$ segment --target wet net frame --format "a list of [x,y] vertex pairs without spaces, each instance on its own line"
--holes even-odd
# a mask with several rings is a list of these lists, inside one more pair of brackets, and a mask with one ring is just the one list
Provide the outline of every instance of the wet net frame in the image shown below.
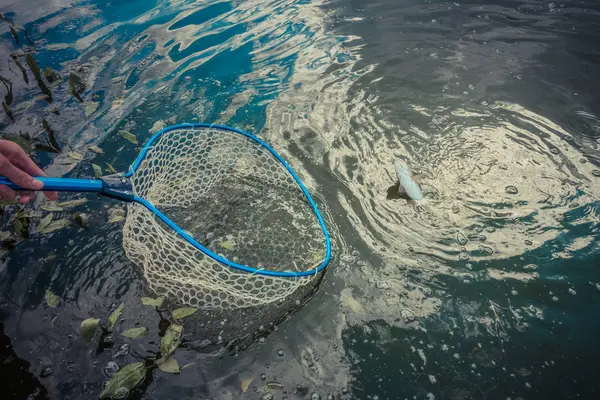
[[156,216],[193,247],[216,262],[239,271],[254,275],[279,278],[300,278],[314,276],[325,269],[331,259],[331,239],[322,217],[314,200],[301,180],[293,170],[277,152],[269,145],[258,137],[236,128],[217,124],[197,123],[185,123],[167,127],[155,133],[145,145],[125,176],[127,178],[131,179],[137,171],[151,149],[164,135],[172,131],[179,130],[213,129],[241,135],[257,144],[268,151],[283,167],[287,171],[304,195],[317,219],[325,241],[325,258],[313,269],[302,271],[278,271],[254,267],[229,260],[204,246],[182,229],[153,204],[144,198],[134,195],[133,201],[142,205]]

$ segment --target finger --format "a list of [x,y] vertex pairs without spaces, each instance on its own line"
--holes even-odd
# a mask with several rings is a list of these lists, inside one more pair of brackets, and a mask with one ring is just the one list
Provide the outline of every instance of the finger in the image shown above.
[[58,196],[57,192],[53,191],[47,191],[49,192],[44,192],[44,194],[48,199],[49,200],[54,201],[58,200]]
[[25,189],[39,190],[43,188],[43,183],[40,181],[34,178],[26,172],[18,168],[5,157],[0,157],[0,170],[3,171],[4,176],[17,185]]
[[[25,152],[20,152],[13,154],[12,160],[14,165],[33,176],[47,176],[47,174],[43,171],[29,158]],[[54,201],[58,199],[58,195],[56,191],[43,192],[47,198]]]
[[29,202],[34,196],[35,198],[35,192],[27,191],[20,191],[19,194],[19,202],[22,204]]
[[10,201],[10,200],[14,200],[16,196],[16,192],[5,185],[0,185],[0,199]]
[[11,162],[20,169],[28,174],[32,176],[47,176],[23,150],[19,146],[9,157]]

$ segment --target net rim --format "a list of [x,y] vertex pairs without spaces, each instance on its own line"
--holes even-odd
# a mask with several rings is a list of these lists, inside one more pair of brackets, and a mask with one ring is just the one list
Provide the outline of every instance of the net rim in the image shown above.
[[299,186],[310,205],[313,212],[317,218],[322,232],[325,238],[326,250],[325,258],[317,265],[308,270],[300,272],[294,271],[275,271],[267,269],[259,269],[246,265],[233,262],[212,251],[198,242],[177,225],[150,202],[143,198],[133,195],[133,201],[143,206],[158,217],[181,237],[205,255],[218,262],[234,269],[243,271],[248,273],[272,277],[295,278],[314,276],[326,268],[331,259],[331,240],[323,218],[310,194],[305,186],[293,170],[277,152],[263,140],[251,134],[239,129],[219,124],[199,123],[182,123],[163,128],[154,134],[144,146],[124,177],[130,178],[136,172],[154,143],[166,133],[174,130],[185,129],[196,130],[200,128],[206,128],[230,132],[245,136],[269,151],[281,164]]

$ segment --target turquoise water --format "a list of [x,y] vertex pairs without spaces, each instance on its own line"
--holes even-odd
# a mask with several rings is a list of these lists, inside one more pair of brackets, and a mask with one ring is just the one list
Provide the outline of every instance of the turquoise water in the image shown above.
[[[184,344],[174,354],[180,366],[191,364],[177,375],[155,370],[131,394],[131,398],[166,399],[302,398],[383,399],[543,399],[596,398],[600,287],[598,229],[600,209],[600,128],[597,5],[591,2],[503,2],[495,4],[401,1],[237,1],[5,2],[0,13],[26,28],[33,47],[20,29],[17,44],[5,21],[2,25],[0,74],[12,82],[14,122],[2,113],[0,131],[48,137],[41,120],[46,119],[63,150],[62,154],[34,151],[35,160],[52,176],[93,177],[91,163],[125,170],[140,148],[120,137],[119,130],[129,130],[143,144],[158,119],[168,124],[198,121],[224,123],[255,133],[273,145],[299,173],[323,211],[335,241],[335,258],[309,301],[284,318],[273,311],[240,317],[257,334],[240,340],[236,326],[227,315],[198,314],[185,322]],[[54,218],[71,218],[73,210],[89,214],[88,230],[74,224],[50,235],[35,234],[36,216],[29,237],[5,255],[0,279],[3,343],[11,346],[1,357],[8,372],[19,371],[24,382],[10,387],[12,398],[96,399],[107,379],[104,368],[110,360],[121,366],[146,359],[160,347],[160,316],[139,301],[150,294],[121,247],[122,222],[108,223],[110,213],[123,206],[112,200],[86,195],[87,204],[54,214]],[[9,55],[18,49],[32,53],[42,70],[49,66],[60,73],[64,82],[52,87],[52,104],[43,99],[30,71],[27,85]],[[112,348],[85,344],[79,332],[81,321],[89,317],[106,318],[122,301],[125,309]],[[401,155],[420,178],[426,202],[415,204],[388,194],[395,182],[393,160]],[[69,91],[67,76],[72,70],[84,79],[83,101],[97,103],[87,110]],[[148,336],[127,340],[118,333],[137,324],[148,327]],[[16,207],[4,207],[2,231],[11,231]],[[50,307],[44,296],[48,288],[61,299],[57,307]],[[126,355],[115,354],[123,342],[132,346]],[[83,160],[68,158],[69,150],[83,154]],[[87,150],[92,144],[102,147],[103,155]]]

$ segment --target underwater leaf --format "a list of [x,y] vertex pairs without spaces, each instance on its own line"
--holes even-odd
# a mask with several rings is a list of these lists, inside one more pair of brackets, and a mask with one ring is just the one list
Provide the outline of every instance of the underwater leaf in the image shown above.
[[60,300],[58,296],[57,296],[49,290],[47,289],[45,293],[45,298],[46,302],[50,307],[54,308],[58,306]]
[[12,234],[11,232],[5,231],[0,231],[0,241],[3,241],[9,238]]
[[22,210],[18,212],[17,213],[15,217],[15,218],[19,219],[30,218],[34,218],[41,217],[42,214],[36,211],[32,211]]
[[14,111],[27,110],[33,107],[34,106],[34,102],[32,101],[26,101],[18,104],[14,107]]
[[180,308],[173,311],[172,314],[173,318],[178,319],[182,319],[190,315],[194,314],[197,310],[196,308],[186,307],[182,308]]
[[27,54],[26,57],[26,61],[35,77],[36,81],[41,81],[42,77],[41,76],[41,71],[37,63],[31,54]]
[[101,178],[103,174],[102,171],[101,167],[99,165],[92,163],[92,167],[94,171],[94,174],[96,178]]
[[84,157],[80,154],[74,151],[72,151],[67,154],[67,155],[74,160],[79,161],[81,161],[83,158]]
[[84,84],[79,76],[71,72],[69,75],[68,79],[69,85],[69,90],[70,92],[78,101],[82,103],[84,102],[79,93],[86,89],[85,88],[85,84]]
[[180,368],[182,370],[183,370],[188,367],[195,364],[195,362],[190,362],[192,363],[189,363]]
[[180,373],[180,369],[178,363],[174,358],[170,357],[168,359],[158,364],[160,370],[164,371],[164,372],[177,374]]
[[116,169],[109,163],[106,163],[107,167],[107,170],[112,174],[116,174],[118,173]]
[[159,120],[155,122],[149,132],[152,134],[153,134],[159,131],[167,126],[165,122],[163,120]]
[[88,117],[95,112],[98,108],[99,104],[96,102],[87,102],[85,103],[84,112],[86,117]]
[[82,228],[84,229],[88,229],[88,223],[87,223],[89,218],[88,218],[87,214],[83,213],[74,213],[73,215],[76,223]]
[[143,305],[145,305],[159,307],[163,304],[165,297],[161,296],[157,298],[156,299],[148,297],[142,297],[141,300]]
[[41,219],[41,220],[38,227],[38,231],[40,231],[48,227],[52,220],[52,214],[48,214],[48,215]]
[[28,232],[26,225],[20,219],[16,218],[13,220],[13,224],[14,232],[17,234],[21,236],[26,237]]
[[46,67],[44,71],[44,76],[49,83],[52,84],[56,82],[57,84],[60,80],[60,74],[56,71],[49,67]]
[[20,135],[8,133],[9,132],[0,132],[0,138],[4,138],[3,139],[12,141],[16,143],[21,147],[28,153],[30,153],[33,149],[30,140]]
[[99,147],[95,145],[90,145],[92,146],[88,146],[88,150],[89,150],[97,154],[102,154],[104,153],[102,149]]
[[137,363],[129,364],[125,366],[112,376],[105,386],[99,397],[101,399],[108,399],[120,396],[121,399],[123,391],[127,393],[137,386],[141,382],[142,382],[146,375],[147,367],[144,362],[139,362]]
[[112,312],[107,321],[106,327],[109,332],[111,332],[122,313],[124,308],[124,303],[122,302],[117,309]]
[[16,44],[19,44],[18,34],[16,30],[15,30],[13,26],[9,26],[9,28],[12,34],[14,39],[15,39]]
[[119,99],[114,100],[111,106],[111,109],[116,109],[120,108],[125,101],[123,98],[119,98]]
[[46,119],[43,119],[42,122],[44,128],[48,134],[49,135],[49,139],[50,145],[54,148],[59,152],[61,152],[61,148],[58,143],[55,137],[54,131],[52,129]]
[[59,202],[55,204],[59,207],[66,208],[79,206],[87,203],[87,199],[85,198],[79,198],[81,199],[76,199],[64,202]]
[[163,359],[168,358],[175,350],[179,346],[181,337],[183,330],[183,326],[175,324],[171,324],[167,329],[164,335],[161,340],[160,349],[161,355]]
[[65,209],[61,207],[54,201],[47,201],[47,202],[41,205],[40,208],[45,211],[62,211]]
[[119,207],[115,207],[110,209],[109,208],[108,215],[109,216],[108,221],[110,223],[115,223],[124,220],[125,216],[125,211]]
[[55,153],[59,153],[61,152],[54,148],[54,147],[41,144],[36,144],[35,147],[36,150]]
[[82,336],[85,342],[89,344],[91,341],[99,324],[100,320],[98,319],[93,318],[89,318],[81,322],[80,328]]
[[128,337],[131,338],[138,338],[144,336],[146,336],[148,332],[147,328],[143,327],[136,327],[138,328],[134,328],[128,329],[123,332],[122,331],[122,336]]
[[234,250],[233,249],[233,245],[232,243],[228,241],[225,241],[220,243],[220,246],[230,251]]
[[38,227],[38,232],[41,233],[45,234],[54,232],[64,228],[70,225],[70,221],[68,219],[64,218],[62,219],[52,221],[46,226],[42,229]]
[[134,144],[138,144],[138,142],[137,137],[133,134],[129,132],[124,130],[120,130],[119,133],[123,138]]
[[14,121],[12,111],[11,112],[10,108],[7,103],[3,101],[2,104],[2,106],[5,112],[10,119]]
[[11,57],[17,66],[21,71],[23,79],[27,85],[29,83],[28,76],[26,70],[19,60],[15,55],[11,55]]
[[250,377],[243,380],[242,379],[241,385],[241,389],[243,393],[246,393],[253,379],[254,378]]
[[73,47],[71,45],[64,43],[56,43],[54,44],[48,44],[46,47],[47,50],[52,51],[58,51]]

